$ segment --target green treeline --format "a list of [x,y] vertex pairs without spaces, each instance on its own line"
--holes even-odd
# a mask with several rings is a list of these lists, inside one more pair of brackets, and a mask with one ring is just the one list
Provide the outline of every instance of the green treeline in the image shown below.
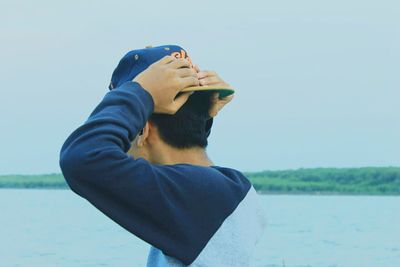
[[69,187],[66,183],[62,174],[46,174],[42,175],[6,175],[0,176],[0,188],[38,188],[59,189],[66,189]]
[[276,171],[267,171],[252,173],[245,173],[249,177],[257,191],[264,193],[286,193],[337,194],[356,194],[391,195],[400,195],[400,167],[368,167],[364,168],[326,168],[304,169]]
[[[326,168],[304,169],[276,171],[250,172],[245,174],[252,182],[257,191],[261,193],[303,194],[362,194],[385,195],[400,195],[400,167],[370,167],[366,168]],[[60,189],[67,189],[68,186],[61,174],[47,174],[45,175],[6,175],[0,176],[0,188],[37,188]]]

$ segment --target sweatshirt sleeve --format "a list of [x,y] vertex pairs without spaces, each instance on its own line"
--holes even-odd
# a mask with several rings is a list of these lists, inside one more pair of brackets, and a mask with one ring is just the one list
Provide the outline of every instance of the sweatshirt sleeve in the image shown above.
[[185,164],[171,165],[154,165],[143,159],[135,159],[126,153],[130,147],[130,143],[143,127],[155,108],[151,95],[136,82],[128,82],[108,93],[90,115],[86,122],[72,133],[67,139],[61,149],[60,156],[60,166],[67,183],[74,192],[86,199],[99,210],[131,233],[161,250],[165,254],[176,258],[188,265],[195,259],[224,220],[237,206],[249,189],[249,182],[240,176],[229,180],[216,179],[222,175],[216,169]]

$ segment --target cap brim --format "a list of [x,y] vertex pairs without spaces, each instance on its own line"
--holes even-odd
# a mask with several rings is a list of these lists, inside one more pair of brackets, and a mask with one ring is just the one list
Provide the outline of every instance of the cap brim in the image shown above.
[[183,92],[202,91],[214,91],[219,93],[219,98],[223,98],[227,96],[231,95],[235,93],[235,90],[232,88],[227,87],[209,86],[192,86],[194,87],[189,87],[182,90],[180,91]]

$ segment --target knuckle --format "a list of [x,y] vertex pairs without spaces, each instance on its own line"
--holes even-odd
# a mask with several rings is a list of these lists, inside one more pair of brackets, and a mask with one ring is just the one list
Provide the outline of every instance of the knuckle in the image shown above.
[[171,79],[172,81],[172,83],[180,86],[182,82],[180,78],[176,76],[175,76]]
[[191,83],[194,84],[199,84],[199,82],[197,78],[195,77],[190,77],[191,79]]
[[167,77],[170,78],[175,76],[176,72],[174,69],[167,68],[165,71]]
[[197,78],[197,73],[195,71],[191,70],[190,70],[188,74],[188,76],[193,76],[191,77]]
[[208,77],[203,79],[204,83],[208,84],[209,83],[211,82],[211,79]]
[[176,77],[174,77],[170,79],[171,83],[170,84],[171,88],[177,89],[181,89],[183,86],[182,87],[182,82],[180,78]]
[[181,59],[180,59],[183,65],[184,64],[185,66],[189,66],[190,65],[188,60],[184,58],[183,58]]

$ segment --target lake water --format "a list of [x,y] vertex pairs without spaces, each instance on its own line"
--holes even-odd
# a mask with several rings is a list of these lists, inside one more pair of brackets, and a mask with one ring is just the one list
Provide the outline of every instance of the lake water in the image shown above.
[[[269,195],[262,198],[268,221],[268,227],[255,254],[254,267],[278,267],[400,267],[400,197],[344,196],[303,196]],[[21,190],[1,189],[0,194],[0,267],[25,266],[32,267],[73,266],[103,266],[128,267],[145,266],[149,246],[114,223],[84,200],[68,190]]]

